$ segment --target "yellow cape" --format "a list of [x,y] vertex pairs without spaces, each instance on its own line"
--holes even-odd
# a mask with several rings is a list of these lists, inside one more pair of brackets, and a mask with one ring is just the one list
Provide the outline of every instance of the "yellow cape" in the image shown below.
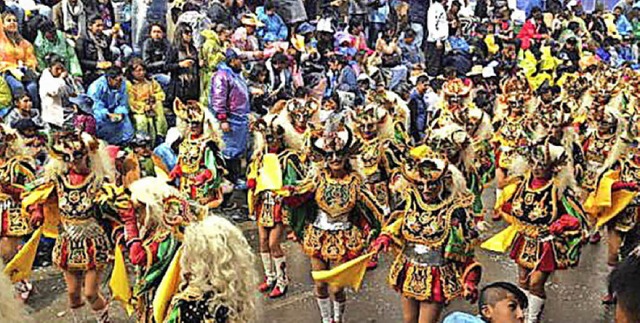
[[132,291],[129,282],[124,259],[121,248],[118,245],[115,249],[115,254],[114,265],[109,284],[112,294],[113,299],[121,302],[124,306],[126,311],[129,316],[133,313],[134,309],[131,303]]
[[32,271],[32,266],[36,256],[39,243],[43,230],[42,228],[38,228],[32,235],[32,236],[28,241],[5,267],[3,273],[8,276],[9,276],[13,283],[30,278]]
[[584,204],[584,208],[593,221],[594,219],[598,228],[604,225],[624,210],[629,203],[631,203],[638,193],[625,190],[621,190],[612,192],[612,187],[615,182],[619,181],[620,175],[620,171],[614,171],[612,170],[605,173],[600,180],[596,191],[590,193]]
[[518,231],[516,225],[511,225],[506,228],[483,243],[481,244],[481,248],[491,251],[502,253],[506,252],[511,245]]
[[183,249],[180,247],[174,256],[165,275],[157,289],[153,302],[153,315],[156,322],[163,322],[167,314],[172,298],[176,293],[180,282],[180,273],[181,269],[180,265],[180,261]]
[[333,269],[320,271],[312,271],[312,277],[315,281],[328,283],[330,286],[339,288],[350,287],[357,292],[360,287],[366,272],[366,267],[368,262],[375,254],[375,252],[371,252],[337,266]]

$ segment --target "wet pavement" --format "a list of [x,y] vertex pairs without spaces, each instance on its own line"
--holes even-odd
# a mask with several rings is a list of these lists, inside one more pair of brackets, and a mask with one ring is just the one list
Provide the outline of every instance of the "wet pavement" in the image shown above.
[[[606,242],[604,238],[598,245],[585,245],[579,266],[573,269],[555,273],[547,285],[548,298],[542,322],[555,322],[606,323],[613,322],[613,310],[600,304],[600,298],[606,289]],[[288,241],[284,245],[288,259],[287,263],[291,282],[287,295],[275,301],[260,295],[258,322],[299,323],[321,322],[314,297],[309,261],[296,243]],[[391,260],[391,255],[382,255],[377,269],[367,273],[363,286],[358,294],[348,293],[346,322],[402,322],[402,317],[399,295],[386,284],[386,277]],[[66,310],[66,296],[64,283],[60,274],[54,269],[50,267],[35,272],[35,285],[38,291],[29,302],[29,309],[33,317],[40,322],[73,322]],[[516,266],[507,256],[478,251],[478,259],[484,266],[483,283],[498,281],[516,282]],[[475,307],[462,300],[455,300],[446,309],[446,313],[461,310],[475,314]],[[241,225],[252,245],[257,248],[257,234],[254,223],[249,222]],[[127,318],[118,304],[112,303],[112,322],[134,322]],[[81,321],[94,322],[89,311],[82,312]],[[491,202],[492,198],[487,197],[487,202]],[[494,232],[500,228],[496,225]],[[255,266],[260,269],[260,263]]]

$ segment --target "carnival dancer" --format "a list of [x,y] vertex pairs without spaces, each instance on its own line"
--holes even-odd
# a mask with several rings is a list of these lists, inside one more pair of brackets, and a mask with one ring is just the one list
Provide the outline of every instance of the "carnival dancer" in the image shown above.
[[378,252],[382,250],[387,251],[392,244],[402,248],[391,267],[388,280],[392,287],[401,293],[402,298],[404,322],[438,322],[443,308],[453,299],[462,296],[473,302],[478,299],[477,285],[480,281],[482,269],[474,257],[474,247],[478,237],[471,208],[474,197],[467,189],[463,175],[441,154],[435,152],[426,146],[420,146],[411,150],[402,165],[400,181],[404,183],[403,200],[392,214],[392,222],[384,228],[375,245]]
[[318,113],[321,105],[320,101],[312,97],[304,98],[295,98],[288,100],[282,100],[277,102],[271,110],[269,114],[275,114],[279,116],[278,124],[283,127],[284,133],[283,139],[284,139],[288,148],[300,153],[304,151],[310,134],[314,124],[318,122]]
[[[135,215],[125,192],[106,181],[113,180],[113,172],[107,156],[102,156],[105,150],[94,137],[87,134],[60,132],[53,136],[50,152],[51,159],[45,166],[44,177],[42,182],[22,200],[23,212],[29,212],[32,224],[37,227],[44,224],[42,230],[45,235],[57,236],[53,252],[54,264],[63,271],[68,290],[69,304],[75,322],[78,309],[83,306],[82,291],[90,305],[98,322],[109,322],[108,312],[109,304],[100,291],[101,277],[112,250],[112,244],[104,224],[105,220],[110,219],[124,225],[124,233],[127,240],[132,242],[129,246],[133,250],[139,247],[138,232]],[[116,213],[117,217],[109,216]]]
[[176,274],[179,283],[169,305],[167,315],[164,322],[171,323],[211,322],[230,323],[254,322],[256,315],[256,298],[253,291],[258,275],[255,269],[255,259],[252,250],[240,229],[225,219],[215,215],[211,215],[201,221],[193,223],[185,229],[183,243],[179,255],[179,270]]
[[285,138],[285,128],[279,123],[282,118],[277,115],[270,114],[256,121],[252,126],[253,131],[257,132],[255,138],[255,148],[248,178],[250,212],[257,218],[260,249],[260,254],[263,265],[265,277],[263,282],[259,286],[260,292],[267,293],[271,299],[285,295],[288,287],[288,277],[286,271],[286,259],[280,242],[285,229],[285,225],[289,224],[288,212],[296,212],[284,204],[282,196],[277,193],[286,185],[293,185],[304,177],[306,170],[305,164],[300,157],[300,154],[293,149],[288,148]]
[[528,146],[529,142],[534,134],[529,126],[531,125],[529,111],[531,111],[534,101],[528,84],[518,76],[515,76],[506,81],[502,88],[502,94],[499,96],[493,123],[496,130],[492,140],[495,152],[497,188],[496,196],[499,198],[503,188],[506,184],[506,179],[509,175],[510,165],[517,156],[521,154],[522,148]]
[[[596,182],[597,188],[591,192],[584,204],[585,209],[594,220],[596,228],[606,226],[608,247],[607,260],[608,269],[611,273],[618,264],[621,258],[627,257],[640,241],[640,228],[638,224],[640,207],[638,191],[640,191],[640,152],[639,146],[640,142],[639,119],[636,115],[629,120],[626,132],[612,149],[600,170]],[[614,296],[609,292],[603,297],[602,302],[606,304],[611,304],[615,302]]]
[[228,192],[223,191],[224,177],[226,173],[224,160],[221,154],[222,141],[209,120],[205,116],[205,111],[198,101],[191,100],[184,104],[177,98],[174,102],[174,112],[187,129],[185,138],[180,145],[177,165],[171,172],[170,179],[180,179],[179,187],[181,192],[191,200],[204,206],[214,209],[220,206],[223,201],[223,194]]
[[[311,141],[312,158],[318,161],[319,167],[304,180],[289,189],[293,196],[312,196],[317,210],[305,216],[306,226],[303,231],[296,234],[302,238],[302,250],[310,257],[312,270],[325,270],[360,256],[379,231],[379,223],[377,219],[384,218],[383,210],[376,204],[375,199],[363,183],[362,179],[353,168],[350,160],[358,148],[350,129],[341,123],[329,122],[323,132],[312,134]],[[346,296],[343,288],[329,289],[326,283],[316,282],[315,292],[323,323],[336,322],[343,323],[346,304]],[[332,306],[329,293],[333,296],[333,317]]]
[[[137,321],[142,323],[147,322],[154,322],[153,309],[153,301],[159,286],[167,271],[170,264],[182,243],[184,228],[191,223],[201,220],[206,216],[206,209],[195,203],[189,203],[183,195],[174,187],[167,184],[166,180],[155,177],[145,177],[134,182],[130,185],[131,199],[136,212],[140,234],[141,247],[130,250],[130,257],[133,263],[137,265],[136,272],[136,281],[132,295],[136,309]],[[119,277],[124,280],[128,277]],[[128,245],[133,241],[127,241]]]
[[[356,107],[351,116],[355,136],[361,145],[357,157],[356,169],[362,178],[364,185],[374,195],[376,204],[385,211],[381,214],[389,216],[395,197],[389,186],[395,169],[400,165],[399,155],[404,142],[394,137],[394,119],[388,111],[378,104],[373,103],[363,107]],[[369,269],[377,268],[377,257],[373,257],[368,264]],[[389,219],[387,217],[377,219],[383,226]]]
[[[31,183],[35,178],[35,160],[22,151],[22,142],[18,134],[4,125],[0,125],[0,216],[1,220],[0,241],[0,256],[5,263],[9,262],[17,253],[22,237],[29,235],[33,231],[27,218],[23,217],[20,211],[21,194],[25,191],[25,186]],[[27,280],[17,282],[14,286],[20,300],[26,301],[34,288]]]
[[475,196],[472,205],[472,210],[478,221],[483,221],[483,207],[482,196],[483,186],[478,168],[476,166],[476,159],[471,138],[463,128],[454,123],[434,130],[424,139],[430,149],[446,158],[449,163],[462,173],[468,190]]
[[539,323],[546,297],[545,283],[554,271],[575,267],[578,263],[582,244],[587,235],[587,223],[584,213],[572,189],[575,184],[567,153],[563,147],[552,144],[546,136],[528,147],[528,162],[514,162],[510,171],[509,184],[504,189],[503,193],[497,202],[495,211],[512,225],[484,243],[481,247],[496,251],[509,251],[510,256],[518,266],[518,284],[528,293],[529,305],[526,323]]

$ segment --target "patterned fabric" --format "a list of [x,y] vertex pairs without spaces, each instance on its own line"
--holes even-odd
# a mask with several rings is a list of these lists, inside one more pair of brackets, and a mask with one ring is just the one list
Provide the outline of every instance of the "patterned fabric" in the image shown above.
[[462,272],[459,266],[454,263],[448,263],[441,266],[432,266],[415,263],[403,254],[399,254],[391,267],[388,279],[389,283],[404,296],[422,302],[426,301],[440,303],[446,303],[458,297],[462,294]]
[[19,237],[27,235],[33,231],[27,218],[22,215],[20,209],[21,194],[24,190],[24,186],[32,182],[35,178],[33,165],[32,167],[33,160],[27,157],[15,157],[4,163],[0,168],[0,237]]
[[305,231],[303,243],[303,251],[310,257],[317,258],[327,262],[331,261],[341,263],[358,257],[364,249],[364,237],[361,230],[354,226],[346,230],[338,230],[332,231],[315,228],[313,225],[309,225]]
[[[510,200],[511,209],[510,214],[518,230],[510,249],[510,256],[520,266],[531,270],[535,269],[545,272],[564,269],[576,266],[580,257],[582,242],[582,234],[586,227],[586,222],[584,212],[569,192],[565,192],[565,196],[560,196],[555,183],[551,181],[545,185],[535,189],[531,188],[532,175],[526,175]],[[572,230],[566,230],[560,234],[551,235],[550,226],[562,216],[569,216],[578,220],[579,228]]]

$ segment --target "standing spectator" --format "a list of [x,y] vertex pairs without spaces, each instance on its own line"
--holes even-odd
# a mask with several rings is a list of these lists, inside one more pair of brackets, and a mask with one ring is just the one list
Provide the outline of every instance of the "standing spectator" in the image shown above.
[[129,117],[130,110],[128,104],[128,98],[126,89],[126,85],[123,81],[122,71],[116,68],[107,69],[107,71],[89,86],[87,93],[93,101],[93,111],[97,124],[97,136],[112,145],[125,145],[133,138],[134,130]]
[[97,16],[93,16],[89,20],[87,32],[78,39],[76,43],[76,52],[81,66],[84,73],[83,80],[84,85],[88,86],[91,84],[107,70],[113,66],[113,57],[110,48],[110,41],[107,36],[103,33],[105,26],[101,17]]
[[59,129],[63,128],[65,122],[68,118],[68,111],[65,111],[65,105],[69,97],[73,94],[74,90],[69,79],[64,59],[60,56],[54,53],[49,53],[46,58],[48,68],[43,70],[40,80],[39,92],[42,105],[42,119],[53,129]]
[[[409,4],[409,20],[410,26],[416,33],[416,37],[415,42],[418,47],[422,48],[425,34],[425,22],[427,22],[427,13],[430,8],[429,1],[419,0],[410,0],[406,2]],[[445,8],[442,8],[443,13]]]
[[34,44],[36,56],[38,61],[38,69],[41,71],[48,67],[45,57],[50,53],[54,53],[61,56],[64,60],[65,64],[65,69],[74,77],[82,77],[83,73],[77,56],[74,48],[70,46],[65,37],[63,32],[56,29],[54,25],[51,21],[48,21],[42,25]]
[[388,23],[390,11],[389,5],[387,0],[376,0],[371,3],[372,8],[370,9],[369,20],[369,32],[368,43],[370,47],[375,47],[375,45],[380,33],[384,30],[384,26]]
[[179,98],[183,102],[190,100],[194,100],[198,101],[200,97],[199,60],[198,52],[196,48],[193,44],[192,35],[193,32],[191,27],[185,24],[179,24],[174,35],[174,40],[167,64],[168,68],[171,72],[171,81],[168,94],[169,102],[173,102],[175,98]]
[[276,13],[273,1],[267,1],[264,7],[258,7],[257,14],[258,19],[264,24],[263,28],[258,30],[258,35],[261,39],[263,44],[266,45],[272,42],[284,41],[288,41],[288,29],[282,18]]
[[225,60],[225,56],[226,49],[230,46],[229,42],[231,34],[231,30],[224,24],[219,24],[215,26],[215,31],[207,29],[201,32],[202,37],[205,39],[200,54],[200,58],[203,63],[201,67],[201,75],[202,89],[201,102],[204,106],[208,106],[208,101],[210,92],[210,83],[212,75],[216,71],[219,64]]
[[425,75],[421,75],[416,80],[416,84],[410,95],[408,106],[410,110],[410,115],[411,119],[409,133],[415,142],[420,142],[423,138],[425,134],[425,131],[429,126],[432,120],[432,113],[428,103],[425,98],[425,96],[429,87],[429,78]]
[[308,20],[307,14],[304,5],[303,0],[273,0],[276,7],[276,11],[288,26],[294,26],[300,23]]
[[231,11],[231,7],[233,6],[234,0],[213,0],[207,11],[207,16],[214,25],[220,24],[224,24],[233,28],[238,27],[238,22],[232,14]]
[[349,20],[350,22],[357,21],[363,24],[368,14],[368,0],[348,0],[348,8]]
[[80,0],[62,0],[53,7],[53,21],[58,29],[64,32],[70,39],[75,40],[85,33],[86,23],[87,25],[87,16],[83,2]]
[[159,23],[150,23],[150,37],[145,40],[143,45],[142,56],[145,65],[149,73],[152,74],[153,78],[161,84],[165,90],[166,90],[171,80],[167,66],[168,55],[171,48],[171,45],[165,36],[166,31],[163,25]]
[[223,139],[225,147],[222,153],[226,161],[227,168],[229,172],[229,179],[238,189],[242,189],[245,184],[241,179],[241,163],[240,158],[245,153],[247,144],[249,123],[248,117],[250,113],[250,101],[248,87],[244,79],[241,74],[242,70],[242,62],[239,55],[232,48],[226,51],[226,62],[219,65],[218,70],[214,75],[211,82],[211,93],[209,103],[209,109],[219,122],[223,133]]
[[37,76],[35,72],[37,65],[37,61],[32,44],[23,38],[18,29],[18,21],[16,15],[9,11],[0,14],[1,21],[0,24],[0,46],[2,49],[0,52],[0,70],[3,74],[4,78],[11,89],[11,93],[16,97],[28,92],[32,99],[35,107],[39,108],[39,102],[37,86]]
[[428,36],[426,46],[426,51],[427,71],[428,75],[434,77],[440,74],[442,67],[442,62],[444,51],[444,44],[449,35],[448,33],[449,29],[447,21],[447,15],[442,4],[442,0],[434,0],[429,8],[427,22]]
[[127,83],[127,90],[128,100],[136,133],[147,135],[155,147],[158,137],[165,137],[168,128],[166,119],[164,114],[163,103],[165,99],[165,95],[159,83],[154,80],[149,78],[142,59],[136,57],[129,62],[126,73]]

